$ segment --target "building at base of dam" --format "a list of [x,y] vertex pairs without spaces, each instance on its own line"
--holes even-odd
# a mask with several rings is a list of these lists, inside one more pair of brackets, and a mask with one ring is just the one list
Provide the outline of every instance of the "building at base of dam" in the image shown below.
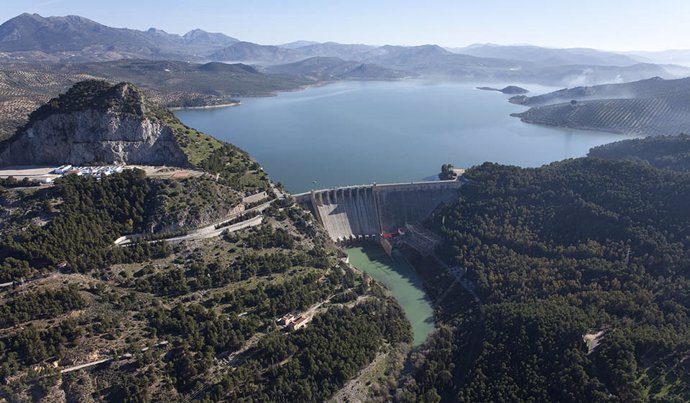
[[441,205],[457,201],[458,190],[462,184],[461,180],[441,181],[418,182],[391,184],[378,184],[318,190],[295,195],[296,201],[310,210],[326,229],[332,240],[339,242],[364,239],[378,239],[381,234],[394,232],[408,224],[420,223]]

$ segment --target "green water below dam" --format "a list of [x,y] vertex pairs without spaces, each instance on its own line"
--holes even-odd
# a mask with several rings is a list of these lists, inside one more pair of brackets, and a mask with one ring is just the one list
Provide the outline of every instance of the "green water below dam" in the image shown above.
[[346,248],[351,265],[364,272],[374,279],[384,284],[401,306],[412,326],[413,336],[413,347],[417,347],[425,341],[427,337],[434,329],[433,308],[423,289],[423,282],[412,266],[401,256],[394,252],[393,259],[387,255],[378,244],[368,244]]

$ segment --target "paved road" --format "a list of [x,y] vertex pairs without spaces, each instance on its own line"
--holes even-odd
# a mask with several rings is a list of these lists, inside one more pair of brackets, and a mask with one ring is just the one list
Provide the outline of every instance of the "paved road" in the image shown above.
[[[108,357],[99,360],[83,364],[70,367],[60,370],[61,374],[75,371],[91,367],[107,362],[114,360],[117,357]],[[167,345],[168,343],[167,341],[163,341],[148,347],[144,347],[139,351],[143,352],[155,347],[161,347]],[[134,354],[126,353],[118,357],[121,358],[132,358]]]
[[[274,199],[253,208],[244,211],[240,213],[235,213],[222,219],[216,221],[204,227],[192,231],[186,235],[150,241],[150,243],[165,241],[174,242],[179,242],[187,240],[194,240],[212,238],[220,235],[225,231],[232,232],[262,224],[263,217],[260,215],[232,225],[217,229],[216,226],[236,218],[244,214],[255,212],[261,213],[271,205],[275,201],[280,199]],[[138,235],[124,235],[113,242],[119,246],[125,246],[132,243],[132,238]]]
[[173,242],[179,242],[193,240],[205,239],[220,236],[224,231],[232,232],[251,227],[260,225],[263,221],[263,216],[259,215],[250,219],[229,226],[216,229],[213,226],[211,230],[206,229],[209,227],[198,230],[186,235],[178,237],[164,239],[164,241]]
[[67,368],[60,371],[61,375],[62,374],[87,368],[94,366],[113,360],[112,356],[111,358],[107,358],[92,362]]

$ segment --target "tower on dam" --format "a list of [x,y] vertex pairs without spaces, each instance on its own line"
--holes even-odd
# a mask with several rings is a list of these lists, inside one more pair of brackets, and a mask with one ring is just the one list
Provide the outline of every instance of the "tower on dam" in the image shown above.
[[392,184],[378,184],[319,190],[295,195],[296,201],[309,209],[323,225],[332,239],[337,242],[342,242],[360,239],[374,239],[384,232],[393,232],[407,224],[419,223],[429,216],[439,205],[457,200],[458,190],[463,183],[459,180],[419,182]]

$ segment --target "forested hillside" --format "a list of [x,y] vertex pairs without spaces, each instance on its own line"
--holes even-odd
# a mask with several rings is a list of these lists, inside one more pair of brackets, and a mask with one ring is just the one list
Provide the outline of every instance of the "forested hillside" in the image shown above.
[[629,140],[612,143],[596,147],[590,150],[589,156],[594,157],[608,159],[626,159],[636,161],[645,162],[657,168],[669,169],[681,171],[686,171],[690,170],[690,136],[685,134],[675,136],[660,136]]
[[[0,245],[0,283],[13,282],[0,288],[0,396],[10,401],[79,401],[88,397],[111,402],[162,400],[324,401],[380,354],[411,342],[411,329],[397,303],[385,295],[380,287],[342,263],[311,216],[288,200],[279,201],[263,213],[263,226],[203,240],[172,243],[140,241],[124,248],[113,243],[122,234],[146,230],[155,221],[177,213],[156,207],[159,193],[184,201],[180,193],[208,188],[225,192],[230,201],[238,202],[235,191],[219,188],[215,181],[195,177],[193,186],[183,181],[151,179],[135,169],[98,180],[73,176],[59,180],[54,188],[4,189],[0,195],[3,211]],[[277,323],[278,318],[291,312],[306,316],[306,328],[292,332]],[[85,369],[71,371],[76,365],[97,363]]]
[[468,297],[461,287],[445,299],[440,309],[449,327],[434,338],[426,351],[429,360],[401,395],[401,400],[418,401],[543,401],[680,402],[690,400],[690,321],[687,314],[690,307],[690,208],[690,174],[657,169],[641,163],[585,158],[560,162],[533,170],[486,163],[464,174],[470,183],[462,188],[459,202],[447,210],[436,224],[448,239],[445,255],[466,270],[466,286],[478,295],[478,301]]

